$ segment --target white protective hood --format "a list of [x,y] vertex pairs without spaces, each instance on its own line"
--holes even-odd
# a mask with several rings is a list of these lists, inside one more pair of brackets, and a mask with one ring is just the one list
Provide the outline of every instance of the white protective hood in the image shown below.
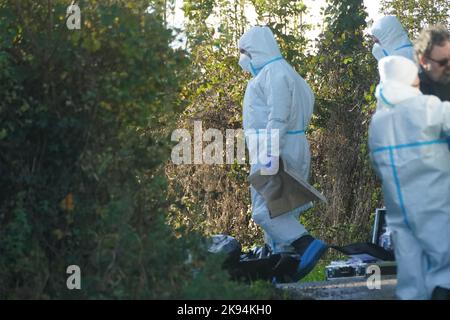
[[385,56],[394,55],[400,55],[414,61],[414,49],[406,31],[396,16],[385,16],[374,23],[370,31],[370,33],[378,39]]
[[274,38],[274,36],[270,28],[263,26],[257,26],[252,28],[243,35],[239,41],[238,45],[239,49],[243,49],[250,53],[251,55],[252,64],[255,69],[260,69],[267,63],[274,59],[281,57],[281,53],[279,47]]
[[376,96],[379,102],[379,106],[391,107],[407,99],[421,95],[420,90],[411,86],[418,77],[418,67],[410,60],[401,56],[390,56],[381,59],[378,65],[380,76],[380,84],[377,88],[376,92]]

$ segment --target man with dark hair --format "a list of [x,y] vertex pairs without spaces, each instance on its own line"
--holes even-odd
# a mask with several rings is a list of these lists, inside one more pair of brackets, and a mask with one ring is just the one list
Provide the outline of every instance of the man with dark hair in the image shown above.
[[436,25],[422,31],[415,42],[415,49],[418,62],[422,70],[420,77],[421,82],[420,87],[423,94],[436,96],[443,101],[450,101],[450,34],[446,27],[442,25]]

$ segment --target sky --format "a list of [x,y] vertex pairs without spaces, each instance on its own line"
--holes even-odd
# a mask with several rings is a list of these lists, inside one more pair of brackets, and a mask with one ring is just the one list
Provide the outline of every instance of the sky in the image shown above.
[[[322,19],[320,15],[321,7],[326,6],[326,0],[304,0],[304,2],[307,7],[309,12],[305,18],[305,22],[314,26],[313,30],[309,31],[306,36],[313,41],[320,33],[321,29],[317,26]],[[175,14],[169,17],[169,26],[183,29],[183,25],[184,17],[182,9],[183,0],[176,0],[176,7]],[[380,6],[380,2],[375,0],[364,0],[364,3],[368,11],[368,20],[377,20],[381,15],[379,12]],[[252,25],[256,24],[256,13],[254,9],[250,4],[246,8],[246,16]],[[214,17],[212,16],[206,22],[214,26]]]

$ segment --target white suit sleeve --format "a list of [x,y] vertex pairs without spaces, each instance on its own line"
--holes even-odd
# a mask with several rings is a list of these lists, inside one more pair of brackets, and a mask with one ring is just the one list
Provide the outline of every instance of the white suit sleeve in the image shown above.
[[[276,70],[271,70],[267,75],[264,87],[266,102],[269,108],[268,123],[266,128],[269,135],[271,129],[279,129],[279,150],[281,151],[285,143],[289,117],[290,117],[292,100],[292,94],[287,77]],[[270,139],[269,141],[269,147],[270,145]]]

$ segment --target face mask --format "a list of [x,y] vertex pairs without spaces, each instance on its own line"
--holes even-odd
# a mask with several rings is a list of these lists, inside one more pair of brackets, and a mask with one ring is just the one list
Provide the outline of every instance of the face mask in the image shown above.
[[254,74],[252,70],[251,64],[251,60],[247,55],[243,54],[241,54],[240,57],[239,64],[243,70],[250,73],[254,76]]

